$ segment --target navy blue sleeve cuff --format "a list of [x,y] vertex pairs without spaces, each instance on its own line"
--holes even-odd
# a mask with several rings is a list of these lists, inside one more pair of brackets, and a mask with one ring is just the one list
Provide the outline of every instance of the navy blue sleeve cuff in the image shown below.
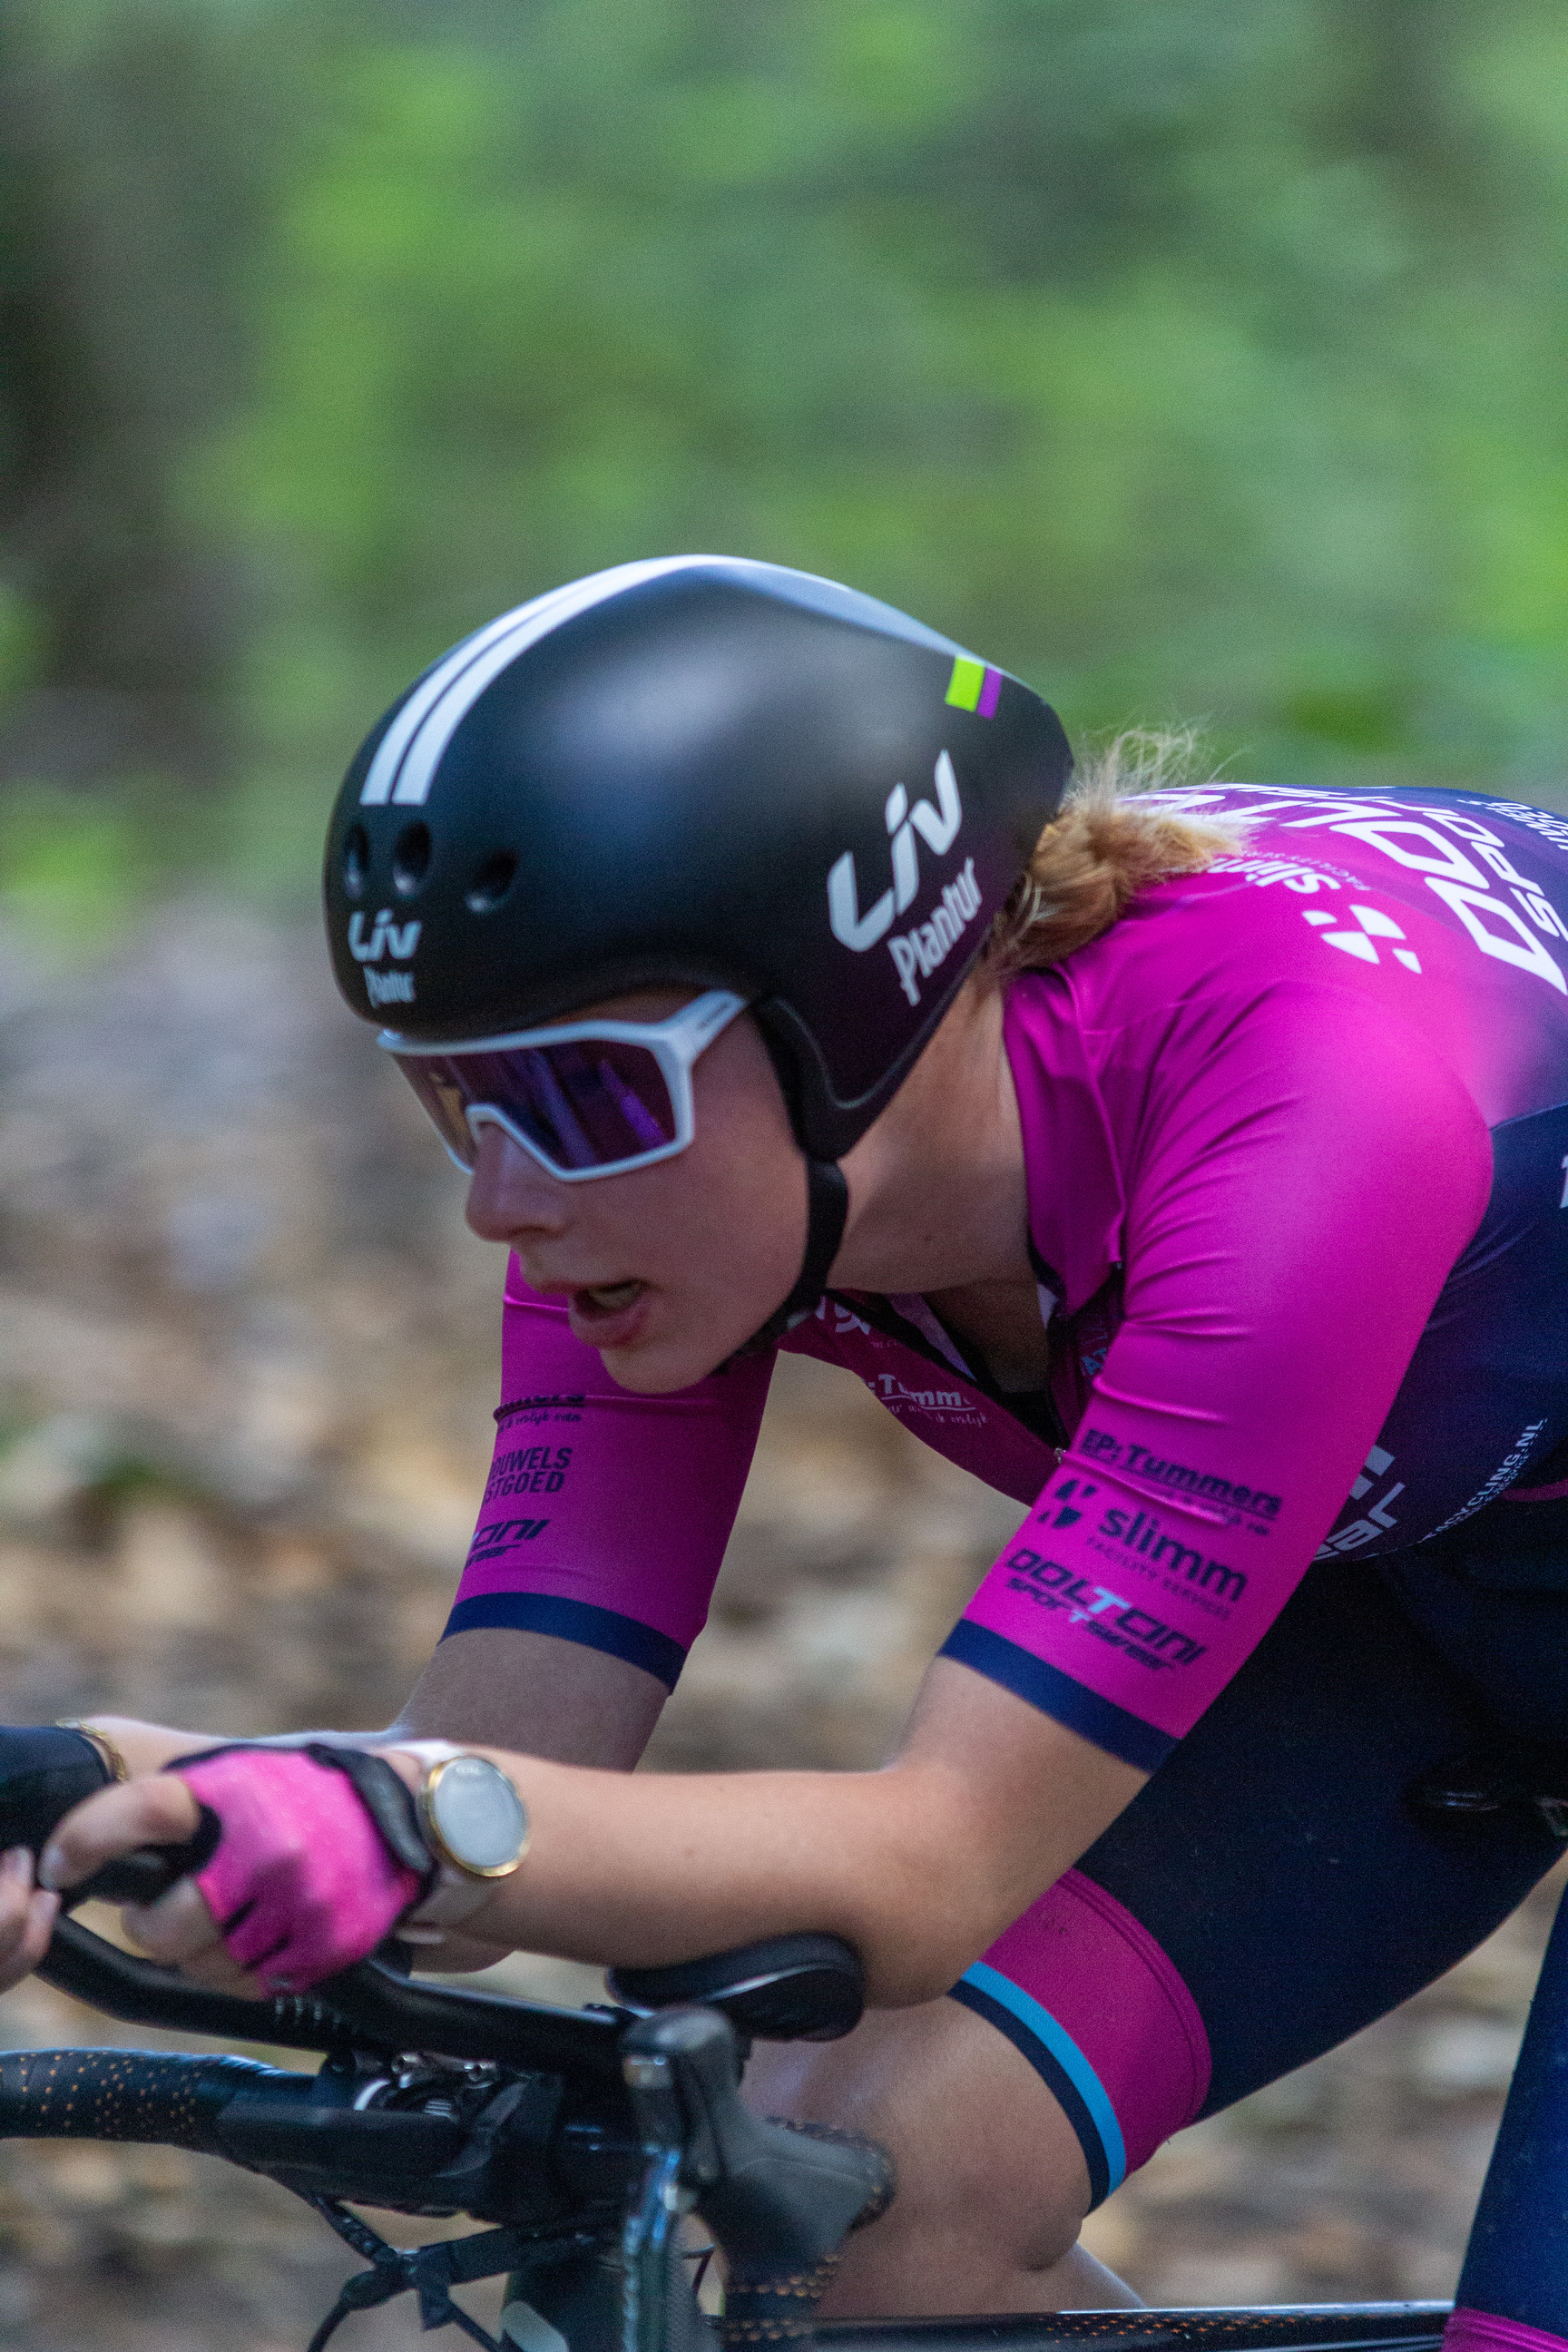
[[990,1629],[961,1618],[940,1652],[1004,1686],[1104,1750],[1147,1772],[1158,1769],[1178,1742]]
[[669,1636],[621,1613],[557,1595],[516,1591],[474,1595],[456,1602],[441,1637],[479,1628],[506,1627],[544,1633],[618,1657],[650,1673],[672,1691],[685,1662],[686,1650]]

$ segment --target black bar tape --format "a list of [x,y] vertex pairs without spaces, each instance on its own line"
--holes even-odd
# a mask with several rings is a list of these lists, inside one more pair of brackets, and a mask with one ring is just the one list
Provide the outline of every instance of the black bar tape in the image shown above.
[[310,2077],[290,2075],[256,2062],[227,2056],[195,2057],[132,2050],[67,2048],[0,2053],[0,2137],[87,2138],[108,2142],[140,2142],[220,2153],[213,2126],[221,2109],[237,2094],[279,2090],[308,2095]]

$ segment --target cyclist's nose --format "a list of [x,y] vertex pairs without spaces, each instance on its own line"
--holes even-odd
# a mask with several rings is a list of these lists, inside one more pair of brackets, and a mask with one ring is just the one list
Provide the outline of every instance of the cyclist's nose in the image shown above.
[[480,1238],[512,1244],[532,1234],[557,1234],[564,1229],[568,1217],[568,1191],[497,1125],[486,1121],[478,1131],[474,1169],[470,1180],[466,1210],[467,1223]]

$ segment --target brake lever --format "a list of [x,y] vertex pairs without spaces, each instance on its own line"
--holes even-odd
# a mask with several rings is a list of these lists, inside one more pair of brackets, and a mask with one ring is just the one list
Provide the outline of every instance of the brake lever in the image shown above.
[[675,2219],[693,2206],[711,2230],[726,2262],[726,2329],[730,2341],[764,2344],[809,2334],[813,2313],[834,2273],[847,2233],[878,2217],[893,2195],[894,2169],[886,2149],[851,2132],[761,2118],[739,2097],[736,2035],[730,2022],[716,2010],[690,2007],[639,2020],[626,2030],[621,2044],[623,2070],[647,2158],[642,2189],[629,2210],[622,2249],[627,2352],[699,2352],[713,2340],[683,2283]]

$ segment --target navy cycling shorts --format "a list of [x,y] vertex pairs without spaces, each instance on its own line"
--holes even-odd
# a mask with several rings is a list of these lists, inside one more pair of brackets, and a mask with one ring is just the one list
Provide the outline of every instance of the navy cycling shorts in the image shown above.
[[1046,2080],[1079,2133],[1096,2204],[1170,2135],[1334,2047],[1451,1968],[1515,1909],[1563,1849],[1541,1817],[1523,1803],[1480,1814],[1435,1812],[1412,1801],[1411,1785],[1457,1755],[1516,1738],[1568,1748],[1568,1501],[1494,1506],[1447,1537],[1378,1561],[1316,1566],[1236,1677],[1112,1827],[962,1979],[953,1995],[1007,2035]]

